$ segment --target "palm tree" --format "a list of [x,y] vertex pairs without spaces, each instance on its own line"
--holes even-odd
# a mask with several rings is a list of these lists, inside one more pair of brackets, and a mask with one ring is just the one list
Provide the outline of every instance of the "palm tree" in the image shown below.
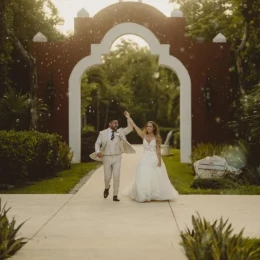
[[33,102],[29,98],[29,94],[22,94],[22,92],[17,92],[13,87],[8,87],[5,92],[3,96],[0,100],[0,120],[2,127],[8,130],[15,128],[16,122],[19,122],[21,118],[25,117],[29,114],[31,115],[32,104],[34,101],[33,107],[35,110],[36,118],[37,122],[45,119],[48,114],[48,107],[44,103],[42,99],[35,98]]
[[34,130],[37,130],[38,128],[38,123],[42,121],[46,120],[47,117],[49,113],[49,109],[47,104],[44,103],[43,99],[37,98],[35,97],[33,100],[29,99],[27,101],[28,107],[31,111],[33,109],[35,110],[34,113],[30,113],[30,115],[34,114],[35,116],[35,122],[34,127],[32,123],[30,127],[30,128]]
[[8,87],[5,92],[3,96],[0,100],[0,120],[3,125],[8,129],[11,129],[15,128],[15,124],[21,117],[25,116],[28,112],[28,96],[27,94],[23,95],[21,91],[17,93],[14,88]]
[[[91,84],[95,83],[97,86],[97,98],[96,96],[97,108],[96,112],[97,114],[97,121],[96,130],[99,131],[100,127],[100,105],[102,93],[104,93],[107,89],[107,79],[104,71],[102,67],[103,66],[97,66],[92,68],[87,72],[88,82],[90,84]],[[108,108],[106,100],[102,99],[102,101],[106,106],[108,110]]]

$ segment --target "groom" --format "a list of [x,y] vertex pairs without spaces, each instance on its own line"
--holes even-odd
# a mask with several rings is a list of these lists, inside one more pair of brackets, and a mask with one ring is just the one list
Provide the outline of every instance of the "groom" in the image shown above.
[[[118,195],[120,180],[120,173],[122,153],[130,154],[131,153],[135,153],[135,151],[131,145],[127,142],[126,137],[133,129],[132,125],[130,123],[128,119],[127,123],[128,123],[126,128],[119,128],[119,123],[117,119],[114,118],[109,121],[109,128],[100,132],[100,133],[95,144],[95,153],[91,154],[90,157],[95,160],[103,161],[104,167],[104,175],[105,183],[104,198],[107,198],[109,194],[110,184],[113,173],[113,201],[121,201],[118,199]],[[126,118],[130,117],[129,113],[125,112]]]

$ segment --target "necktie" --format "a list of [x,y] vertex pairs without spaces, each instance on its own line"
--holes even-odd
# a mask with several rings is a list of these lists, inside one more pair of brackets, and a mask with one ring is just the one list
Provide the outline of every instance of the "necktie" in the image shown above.
[[114,138],[114,131],[112,131],[111,140],[115,139]]

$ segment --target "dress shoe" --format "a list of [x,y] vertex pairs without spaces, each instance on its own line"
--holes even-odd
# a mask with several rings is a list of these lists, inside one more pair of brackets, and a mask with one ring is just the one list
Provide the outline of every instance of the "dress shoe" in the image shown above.
[[113,196],[113,201],[120,201],[117,196]]
[[110,185],[109,188],[104,190],[104,198],[107,198],[109,194]]

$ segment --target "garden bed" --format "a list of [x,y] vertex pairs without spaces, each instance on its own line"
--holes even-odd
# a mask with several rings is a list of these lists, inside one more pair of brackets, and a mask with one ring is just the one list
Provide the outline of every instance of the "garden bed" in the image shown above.
[[175,155],[168,157],[164,157],[164,161],[168,172],[169,178],[174,186],[180,194],[209,194],[242,195],[260,195],[260,186],[250,185],[244,186],[246,185],[240,185],[234,188],[224,189],[198,189],[190,188],[194,180],[194,173],[191,164],[184,164],[180,163],[180,150],[175,149],[170,151]]

